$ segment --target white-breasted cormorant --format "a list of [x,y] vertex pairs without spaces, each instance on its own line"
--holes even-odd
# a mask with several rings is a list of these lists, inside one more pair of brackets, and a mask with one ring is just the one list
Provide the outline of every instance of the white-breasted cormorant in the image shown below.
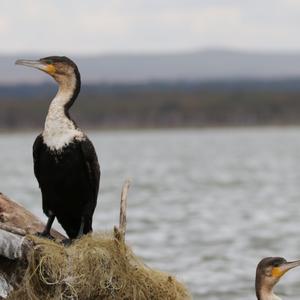
[[80,90],[81,85],[80,74],[76,65],[73,61],[66,57],[54,56],[35,60],[17,60],[15,64],[36,68],[52,76],[59,85],[58,91],[51,103],[47,115],[43,132],[36,139],[33,146],[34,172],[41,190],[43,210],[48,217],[48,221],[43,232],[39,234],[43,236],[50,237],[50,230],[55,217],[62,226],[70,238],[73,239],[92,231],[92,218],[96,206],[100,177],[100,169],[96,153],[92,143],[85,134],[81,131],[70,117],[68,112],[78,95]]
[[295,267],[300,266],[300,260],[291,262],[287,262],[284,258],[278,257],[268,257],[261,260],[258,265],[256,271],[256,278],[255,283],[256,295],[258,300],[280,300],[280,298],[273,293],[273,288],[283,275],[289,270]]

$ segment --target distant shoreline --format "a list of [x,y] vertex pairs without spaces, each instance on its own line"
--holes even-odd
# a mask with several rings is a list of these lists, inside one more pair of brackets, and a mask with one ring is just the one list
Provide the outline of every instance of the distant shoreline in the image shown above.
[[[83,128],[110,129],[121,129],[186,128],[270,126],[277,126],[300,125],[300,80],[291,80],[264,82],[242,81],[233,82],[187,83],[170,84],[162,83],[142,85],[83,86],[79,97],[70,111],[71,117]],[[0,130],[38,129],[43,127],[49,104],[57,89],[56,85],[42,85],[38,86],[0,87]]]

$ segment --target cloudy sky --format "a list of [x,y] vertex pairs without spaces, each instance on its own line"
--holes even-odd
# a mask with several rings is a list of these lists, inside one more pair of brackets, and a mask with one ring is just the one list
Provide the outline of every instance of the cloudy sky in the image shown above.
[[9,54],[23,52],[39,53],[60,52],[75,54],[91,54],[125,52],[152,52],[194,50],[206,48],[228,48],[254,50],[293,51],[300,51],[300,0],[147,0],[0,0],[0,53]]

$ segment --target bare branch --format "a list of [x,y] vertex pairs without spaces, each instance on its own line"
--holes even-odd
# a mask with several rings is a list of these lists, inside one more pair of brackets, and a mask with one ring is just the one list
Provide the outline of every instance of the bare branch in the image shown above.
[[126,213],[127,209],[127,197],[129,188],[131,184],[131,180],[127,179],[123,185],[121,196],[120,210],[119,227],[119,231],[123,240],[125,240],[125,236],[127,223]]

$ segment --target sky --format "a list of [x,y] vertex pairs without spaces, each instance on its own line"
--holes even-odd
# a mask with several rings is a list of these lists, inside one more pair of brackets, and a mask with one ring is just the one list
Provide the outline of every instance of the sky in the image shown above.
[[254,51],[285,51],[289,52],[300,51],[300,0],[141,0],[0,0],[0,54],[65,52],[66,54],[91,55],[114,53],[177,52],[216,48],[240,49]]

